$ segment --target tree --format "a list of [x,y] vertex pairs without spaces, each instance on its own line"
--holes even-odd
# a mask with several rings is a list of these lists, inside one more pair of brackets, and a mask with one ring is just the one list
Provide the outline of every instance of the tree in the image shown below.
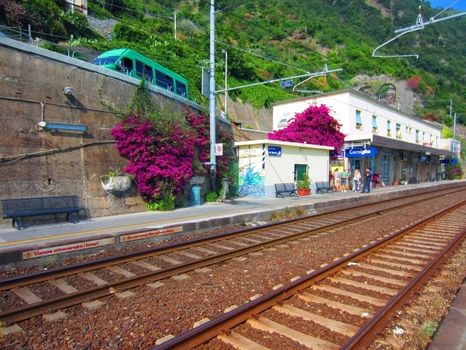
[[344,134],[340,132],[340,125],[329,113],[329,108],[324,104],[319,106],[311,106],[302,112],[296,114],[287,127],[285,128],[268,134],[268,138],[272,140],[278,140],[283,141],[322,145],[334,147],[334,150],[337,151],[341,149],[344,143]]

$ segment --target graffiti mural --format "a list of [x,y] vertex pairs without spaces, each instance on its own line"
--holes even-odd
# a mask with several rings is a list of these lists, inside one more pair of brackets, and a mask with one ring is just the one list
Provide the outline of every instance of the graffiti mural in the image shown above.
[[239,150],[239,195],[243,197],[247,196],[256,197],[264,197],[265,195],[264,161],[262,156],[264,151],[264,146],[252,146]]

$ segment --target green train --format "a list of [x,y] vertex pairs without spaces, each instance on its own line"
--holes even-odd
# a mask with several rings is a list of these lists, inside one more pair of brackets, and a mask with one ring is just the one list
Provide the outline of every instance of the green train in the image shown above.
[[152,85],[159,87],[182,97],[188,98],[188,83],[185,78],[143,55],[133,50],[124,48],[107,51],[99,55],[92,63],[139,79],[143,78]]

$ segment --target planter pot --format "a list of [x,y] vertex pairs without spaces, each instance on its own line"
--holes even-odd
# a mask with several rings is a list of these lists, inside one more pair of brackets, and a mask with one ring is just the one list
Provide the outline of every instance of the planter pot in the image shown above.
[[201,176],[193,176],[190,180],[190,185],[200,185],[204,184],[205,180],[205,177]]
[[102,188],[108,193],[116,195],[122,194],[130,189],[132,184],[132,177],[128,175],[121,175],[119,176],[101,176],[101,182]]
[[311,190],[309,189],[298,189],[297,191],[299,196],[309,196],[311,194]]

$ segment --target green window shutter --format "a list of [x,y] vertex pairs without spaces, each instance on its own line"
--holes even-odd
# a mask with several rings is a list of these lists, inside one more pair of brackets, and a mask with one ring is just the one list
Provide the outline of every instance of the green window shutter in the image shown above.
[[356,123],[356,127],[361,127],[362,125],[361,111],[357,110],[356,111],[355,118]]

